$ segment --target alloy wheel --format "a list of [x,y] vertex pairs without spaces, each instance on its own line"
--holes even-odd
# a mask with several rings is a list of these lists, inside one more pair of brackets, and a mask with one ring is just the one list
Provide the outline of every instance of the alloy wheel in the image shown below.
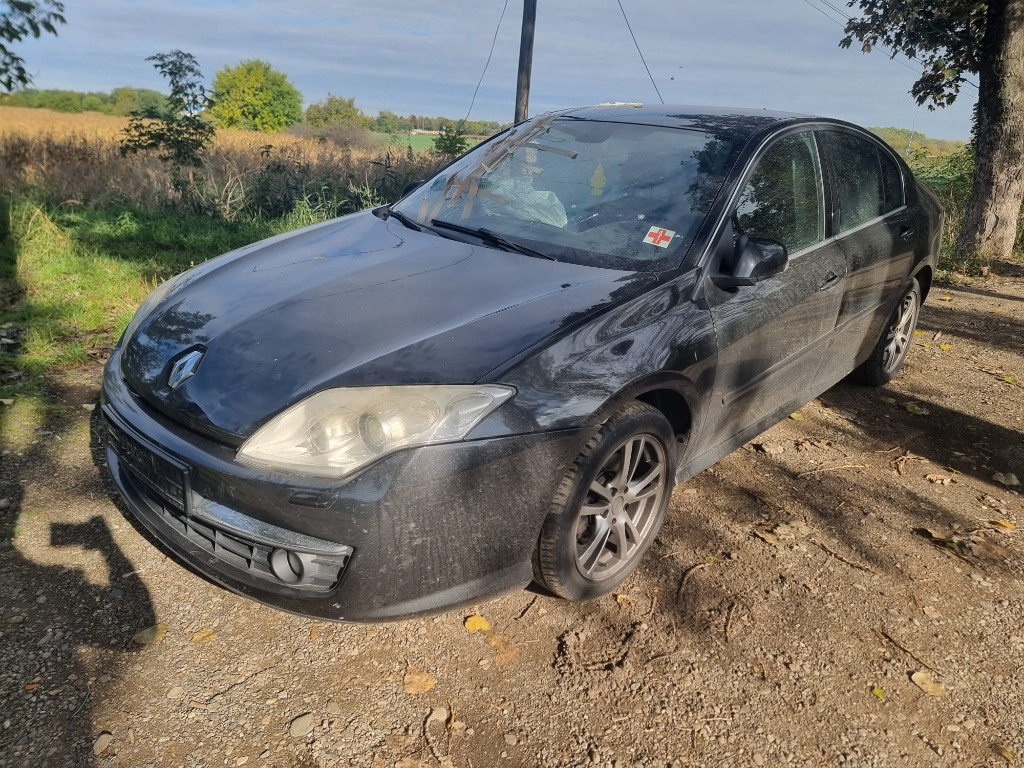
[[625,568],[644,547],[645,541],[653,531],[667,486],[668,470],[665,451],[659,440],[650,435],[640,434],[629,438],[612,453],[590,485],[577,519],[575,555],[577,567],[584,578],[595,581],[611,578]]
[[887,336],[887,344],[883,352],[882,365],[884,372],[890,373],[897,369],[906,355],[917,320],[919,309],[916,292],[910,291],[901,300],[894,319]]

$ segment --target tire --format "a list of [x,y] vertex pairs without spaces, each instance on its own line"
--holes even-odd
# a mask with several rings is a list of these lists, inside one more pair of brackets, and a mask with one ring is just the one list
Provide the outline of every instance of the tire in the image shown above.
[[860,383],[870,386],[882,386],[893,380],[903,365],[910,347],[918,320],[921,304],[921,294],[919,284],[912,278],[910,287],[901,298],[891,318],[870,356],[860,367],[855,370],[851,378]]
[[[659,410],[636,400],[615,413],[585,447],[560,484],[543,525],[534,557],[535,580],[554,594],[570,600],[588,600],[610,593],[636,569],[661,527],[674,483],[676,442],[672,428]],[[629,464],[623,462],[628,454]]]

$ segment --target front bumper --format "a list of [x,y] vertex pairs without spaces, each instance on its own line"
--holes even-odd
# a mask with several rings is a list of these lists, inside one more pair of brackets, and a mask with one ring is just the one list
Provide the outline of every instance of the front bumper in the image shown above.
[[[232,591],[289,612],[337,621],[369,621],[395,619],[470,604],[479,599],[528,584],[532,577],[531,558],[541,525],[558,484],[592,431],[584,430],[535,433],[411,449],[386,457],[344,482],[257,469],[235,462],[233,449],[186,430],[155,412],[130,391],[115,370],[120,357],[116,352],[104,372],[102,406],[109,433],[106,454],[111,476],[128,510],[180,561]],[[288,583],[278,578],[286,551],[300,560],[302,577]]]

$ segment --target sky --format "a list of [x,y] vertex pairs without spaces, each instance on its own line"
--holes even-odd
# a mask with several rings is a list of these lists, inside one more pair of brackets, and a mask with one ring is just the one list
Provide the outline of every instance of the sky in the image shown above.
[[[195,55],[209,84],[218,69],[258,57],[286,74],[310,104],[332,94],[351,98],[368,115],[384,108],[401,114],[466,116],[506,0],[390,0],[380,3],[342,0],[65,0],[67,22],[56,37],[24,42],[16,49],[26,60],[36,87],[105,91],[125,85],[166,90],[166,84],[144,58],[178,48]],[[954,106],[934,111],[918,106],[908,92],[917,75],[914,62],[879,51],[841,50],[843,0],[620,0],[665,103],[750,107],[826,115],[865,125],[912,128],[935,138],[968,138],[976,89],[966,86]],[[539,0],[529,114],[611,101],[658,102],[658,96],[631,38],[616,0]],[[493,54],[472,109],[472,119],[512,121],[523,0],[508,0]]]

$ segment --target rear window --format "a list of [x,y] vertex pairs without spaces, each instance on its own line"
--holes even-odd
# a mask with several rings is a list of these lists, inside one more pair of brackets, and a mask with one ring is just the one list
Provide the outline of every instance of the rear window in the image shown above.
[[896,163],[874,142],[852,134],[830,131],[826,131],[824,137],[834,172],[838,199],[841,231],[848,230],[903,206],[903,186],[902,175]]

